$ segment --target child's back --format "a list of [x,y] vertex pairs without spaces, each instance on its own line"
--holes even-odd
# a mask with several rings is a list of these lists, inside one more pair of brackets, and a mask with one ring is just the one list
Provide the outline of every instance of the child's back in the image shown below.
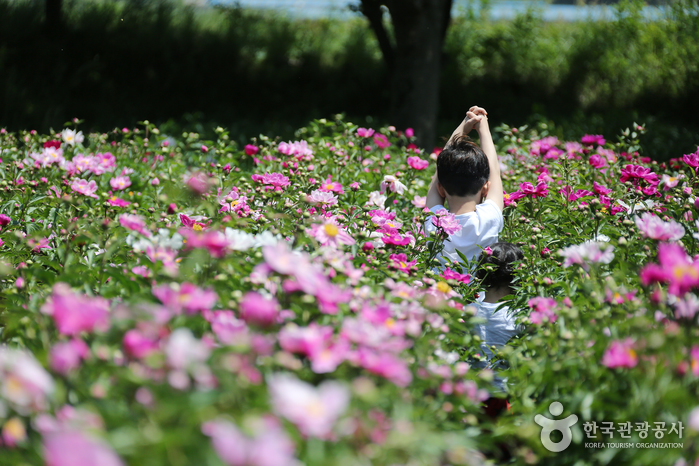
[[[456,251],[461,252],[469,261],[478,255],[482,249],[496,242],[504,224],[502,213],[504,203],[499,164],[490,132],[485,110],[473,106],[467,113],[467,117],[457,128],[437,160],[437,171],[428,191],[426,205],[433,213],[437,214],[444,209],[445,200],[450,212],[462,228],[451,232],[445,242],[440,261],[463,262]],[[466,135],[474,128],[478,131],[482,145],[482,149],[467,139]],[[434,234],[437,229],[432,217],[425,223],[425,229],[428,234]]]

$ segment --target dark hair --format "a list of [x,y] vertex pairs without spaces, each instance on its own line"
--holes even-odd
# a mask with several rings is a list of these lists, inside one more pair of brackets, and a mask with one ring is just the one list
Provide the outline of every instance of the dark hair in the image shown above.
[[460,136],[449,142],[437,158],[437,170],[438,180],[448,194],[455,196],[475,195],[488,181],[490,174],[489,162],[481,148],[466,137]]
[[506,285],[511,285],[514,271],[514,262],[523,260],[524,255],[521,249],[512,243],[503,242],[499,242],[490,246],[492,254],[484,252],[480,255],[476,276],[486,288],[491,288]]

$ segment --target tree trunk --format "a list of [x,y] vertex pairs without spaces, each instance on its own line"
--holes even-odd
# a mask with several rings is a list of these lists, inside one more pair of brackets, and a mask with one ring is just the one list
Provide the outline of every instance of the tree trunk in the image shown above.
[[[428,148],[435,142],[443,44],[450,19],[452,0],[362,0],[363,11],[375,32],[390,73],[391,115],[393,125],[402,130],[411,127],[415,130],[419,145]],[[387,5],[391,15],[395,41],[395,45],[387,44],[386,32],[381,22],[376,20],[376,14],[379,10],[381,4]]]
[[62,0],[45,0],[46,27],[50,30],[55,30],[60,28],[62,20]]

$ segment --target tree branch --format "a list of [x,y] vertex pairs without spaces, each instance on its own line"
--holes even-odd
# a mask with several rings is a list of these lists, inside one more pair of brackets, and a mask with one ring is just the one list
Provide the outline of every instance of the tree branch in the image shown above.
[[387,31],[383,23],[383,13],[381,9],[382,0],[361,0],[361,5],[360,10],[364,16],[368,19],[371,28],[375,34],[385,62],[389,70],[393,70],[395,59],[395,52]]

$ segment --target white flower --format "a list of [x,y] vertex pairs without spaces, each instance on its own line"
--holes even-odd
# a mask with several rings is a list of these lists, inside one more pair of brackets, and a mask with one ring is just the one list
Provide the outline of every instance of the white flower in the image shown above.
[[396,176],[390,175],[385,175],[384,179],[381,183],[380,187],[381,193],[385,193],[387,189],[400,195],[402,195],[407,188],[407,186],[400,182]]
[[249,233],[231,228],[226,226],[225,231],[225,236],[229,244],[229,248],[233,250],[242,251],[247,250],[251,248],[255,245],[255,236]]
[[76,143],[81,144],[84,140],[84,136],[82,131],[76,133],[76,130],[66,129],[61,133],[63,141],[67,144],[74,146]]
[[270,245],[275,245],[283,239],[278,235],[273,235],[270,231],[265,231],[255,236],[255,247],[260,247]]
[[387,196],[378,191],[374,191],[370,193],[369,198],[367,205],[375,205],[383,209]]

